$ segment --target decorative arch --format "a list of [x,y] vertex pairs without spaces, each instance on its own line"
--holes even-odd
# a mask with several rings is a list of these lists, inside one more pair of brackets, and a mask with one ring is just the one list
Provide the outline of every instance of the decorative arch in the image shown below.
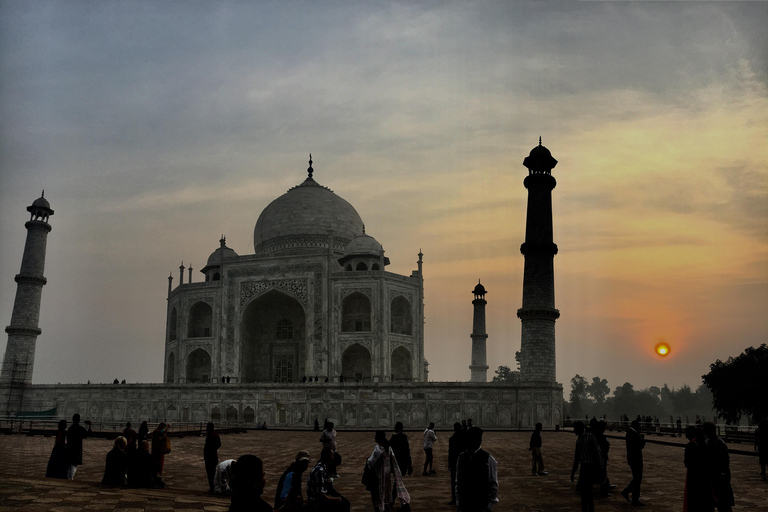
[[375,271],[380,270],[380,267],[378,263],[373,263],[371,267],[371,270]]
[[412,335],[412,324],[411,305],[409,301],[402,296],[398,296],[392,300],[390,311],[390,332],[399,334]]
[[253,408],[249,406],[248,406],[244,409],[243,414],[243,421],[247,423],[253,423],[255,418],[255,412]]
[[226,420],[229,421],[237,421],[238,417],[238,409],[233,406],[229,406],[226,411]]
[[219,407],[218,406],[214,406],[211,410],[211,421],[216,422],[220,421],[221,419],[221,411]]
[[364,271],[368,270],[367,265],[363,262],[359,262],[356,266],[355,270],[360,271]]
[[173,307],[169,316],[169,334],[168,338],[170,342],[171,341],[178,339],[177,330],[178,316],[177,311],[175,307]]
[[342,321],[341,332],[364,332],[371,331],[371,301],[367,296],[359,292],[354,292],[343,299],[342,304]]
[[219,281],[220,279],[220,274],[219,272],[215,272],[212,277],[212,280],[215,281]]
[[352,271],[352,266],[351,264],[347,264],[345,268],[345,271]]
[[173,352],[171,352],[168,357],[166,368],[166,383],[173,383],[175,378],[175,356]]
[[355,343],[346,349],[342,355],[342,374],[346,381],[356,381],[369,382],[371,379],[371,373],[372,361],[371,354],[366,348],[359,344]]
[[273,382],[276,378],[284,382],[292,382],[299,376],[306,374],[304,367],[306,332],[306,316],[302,304],[294,297],[274,288],[250,301],[242,312],[240,382]]
[[187,336],[190,338],[211,337],[212,335],[212,309],[210,305],[202,301],[198,301],[189,309],[188,332]]
[[412,358],[410,352],[405,347],[401,346],[393,350],[391,357],[391,364],[392,380],[397,381],[412,381]]
[[191,383],[206,383],[210,381],[211,375],[211,357],[204,349],[198,348],[191,352],[187,357],[187,361],[186,382]]

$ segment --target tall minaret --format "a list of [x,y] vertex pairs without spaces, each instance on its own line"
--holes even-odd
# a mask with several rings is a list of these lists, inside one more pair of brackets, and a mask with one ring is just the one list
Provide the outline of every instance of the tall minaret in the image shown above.
[[47,282],[43,274],[44,270],[47,235],[52,229],[47,220],[54,212],[45,198],[42,196],[26,209],[31,213],[31,218],[25,225],[28,231],[20,271],[15,277],[17,288],[10,325],[5,330],[8,334],[8,338],[3,365],[0,374],[0,383],[29,384],[32,379],[36,340],[42,331],[38,328],[42,289]]
[[529,174],[523,182],[528,191],[527,217],[525,242],[521,245],[521,253],[525,256],[523,291],[523,304],[516,314],[522,321],[520,376],[522,381],[543,381],[555,383],[556,379],[555,338],[555,321],[561,314],[555,309],[554,292],[554,274],[553,259],[558,250],[553,241],[552,205],[551,192],[556,187],[556,180],[550,173],[557,163],[548,149],[541,145],[541,138],[539,138],[539,145],[533,149],[522,164],[529,169]]
[[487,382],[487,371],[488,369],[486,351],[486,343],[487,337],[485,315],[485,307],[487,303],[485,299],[486,290],[479,281],[473,291],[474,299],[472,303],[474,307],[473,324],[473,331],[471,335],[472,343],[471,365],[469,367],[471,370],[471,375],[470,382]]

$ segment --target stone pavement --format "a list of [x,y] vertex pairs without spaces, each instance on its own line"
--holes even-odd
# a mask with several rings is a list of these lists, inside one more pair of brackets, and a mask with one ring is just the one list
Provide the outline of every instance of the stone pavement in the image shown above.
[[[73,482],[42,478],[53,443],[53,438],[0,435],[0,511],[40,511],[63,512],[102,511],[119,512],[197,510],[211,512],[227,511],[229,501],[206,494],[207,483],[202,461],[203,437],[172,438],[172,453],[167,456],[164,478],[169,487],[161,490],[140,490],[107,488],[100,485],[105,456],[111,447],[111,440],[89,439],[85,441],[84,465],[80,467]],[[485,432],[483,446],[499,460],[500,501],[496,511],[576,511],[580,509],[578,495],[569,479],[575,437],[570,433],[543,432],[543,455],[549,476],[530,477],[529,432]],[[271,503],[277,479],[298,450],[306,449],[315,456],[319,451],[318,432],[252,431],[246,434],[223,435],[219,459],[236,458],[243,453],[252,453],[263,458],[267,472],[266,500]],[[642,498],[649,506],[644,509],[663,512],[681,511],[685,474],[682,445],[672,446],[648,443],[644,453],[646,462]],[[340,479],[333,485],[350,500],[354,511],[367,511],[371,509],[369,496],[360,483],[363,465],[373,446],[373,432],[342,432],[338,434],[339,451],[344,458]],[[450,432],[438,432],[438,442],[435,447],[435,476],[421,477],[419,469],[404,481],[412,497],[412,511],[448,512],[456,509],[446,503],[450,498],[447,464],[447,442]],[[768,512],[768,483],[759,480],[757,457],[731,454],[731,464],[737,505],[734,510]],[[631,479],[630,471],[626,465],[623,439],[612,439],[608,473],[620,489]],[[596,497],[596,511],[627,511],[634,510],[616,491],[611,498]],[[423,452],[420,447],[421,432],[410,432],[409,437],[416,465],[423,462]]]

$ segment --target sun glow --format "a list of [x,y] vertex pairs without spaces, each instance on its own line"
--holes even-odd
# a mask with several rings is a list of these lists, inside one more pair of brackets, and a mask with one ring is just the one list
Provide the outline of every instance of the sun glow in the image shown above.
[[670,351],[670,348],[668,344],[664,343],[660,343],[656,345],[655,350],[658,355],[664,357],[668,355]]

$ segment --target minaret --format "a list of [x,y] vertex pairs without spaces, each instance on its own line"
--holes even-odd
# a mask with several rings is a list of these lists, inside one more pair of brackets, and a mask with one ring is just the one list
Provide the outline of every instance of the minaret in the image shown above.
[[539,138],[539,145],[533,149],[522,164],[530,171],[523,184],[528,190],[528,197],[525,240],[520,249],[525,258],[523,290],[523,305],[516,313],[522,323],[520,368],[522,381],[544,381],[554,383],[556,379],[555,338],[555,321],[561,314],[555,309],[554,294],[554,274],[553,259],[558,250],[553,240],[552,204],[551,193],[557,183],[550,171],[558,164],[548,149],[541,145],[541,138]]
[[44,270],[47,235],[52,229],[48,222],[49,217],[54,213],[44,195],[44,190],[43,195],[26,208],[32,216],[25,226],[28,231],[20,271],[15,277],[17,288],[10,325],[5,328],[8,338],[2,369],[0,373],[0,383],[16,385],[30,384],[32,379],[36,340],[42,331],[38,328],[42,289],[47,282],[43,275]]
[[474,307],[473,326],[473,331],[471,335],[472,345],[471,365],[469,367],[471,370],[471,375],[470,382],[487,382],[487,371],[488,369],[486,351],[486,343],[487,337],[485,315],[485,307],[487,303],[485,299],[486,290],[479,281],[473,291],[474,299],[472,303]]

